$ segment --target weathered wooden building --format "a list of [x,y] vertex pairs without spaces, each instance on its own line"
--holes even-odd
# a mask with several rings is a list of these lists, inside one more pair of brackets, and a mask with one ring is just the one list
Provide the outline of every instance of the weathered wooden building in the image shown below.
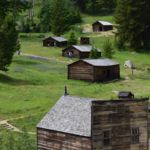
[[97,32],[104,31],[113,30],[113,25],[111,23],[104,21],[97,21],[92,24],[93,32]]
[[72,96],[62,96],[52,109],[47,113],[37,126],[37,134],[38,150],[148,150],[148,126],[147,128],[148,120],[148,99],[120,100],[107,100],[105,101],[101,100],[97,100]]
[[80,44],[83,45],[89,45],[90,43],[90,38],[88,37],[80,37]]
[[62,37],[47,37],[49,38],[45,38],[43,41],[43,46],[48,47],[55,46],[62,47],[67,46],[67,42],[68,43],[67,39],[66,39]]
[[[70,46],[66,48],[63,50],[62,51],[62,56],[67,57],[74,57],[82,59],[85,58],[89,58],[91,50],[92,50],[92,46],[90,45],[73,45],[71,46]],[[99,50],[100,56],[101,54],[101,50]]]
[[72,79],[85,80],[95,82],[103,82],[118,79],[120,78],[120,68],[119,63],[110,59],[82,59],[84,60],[80,60],[68,65],[68,79]]

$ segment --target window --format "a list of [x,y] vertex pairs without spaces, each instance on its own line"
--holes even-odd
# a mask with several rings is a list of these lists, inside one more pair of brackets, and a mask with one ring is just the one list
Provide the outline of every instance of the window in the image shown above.
[[135,128],[131,128],[131,140],[132,144],[135,144],[139,143],[139,128],[137,127],[133,127]]
[[103,146],[110,146],[111,144],[111,131],[109,130],[105,131],[103,131]]

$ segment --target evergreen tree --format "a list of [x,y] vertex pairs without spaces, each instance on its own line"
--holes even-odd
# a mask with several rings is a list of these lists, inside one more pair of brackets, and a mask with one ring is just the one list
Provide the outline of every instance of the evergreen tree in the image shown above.
[[101,54],[98,49],[93,46],[92,45],[92,49],[90,53],[90,58],[93,59],[97,59],[101,57]]
[[114,53],[112,43],[111,44],[110,40],[106,40],[103,46],[102,56],[108,58],[112,58]]
[[[51,29],[52,32],[57,35],[61,35],[62,34],[69,29],[71,25],[81,22],[81,18],[79,10],[75,8],[75,7],[72,2],[73,1],[67,0],[44,0],[42,8],[39,15],[40,19],[40,24],[42,28],[43,29],[47,29],[44,31],[49,31]],[[49,18],[51,19],[48,19]]]
[[74,31],[72,31],[71,30],[70,35],[68,42],[69,45],[73,45],[77,44],[77,40],[78,41]]
[[10,65],[12,61],[13,55],[15,52],[15,51],[19,50],[18,39],[18,32],[16,30],[14,22],[12,18],[12,17],[9,16],[5,18],[2,25],[0,27],[0,70],[5,71],[9,70],[8,69],[9,64]]
[[149,0],[118,0],[116,12],[115,17],[116,23],[118,24],[117,29],[118,31],[116,35],[117,40],[119,44],[119,46],[128,45],[133,48],[135,49],[140,48],[145,48],[149,46],[150,46],[150,4]]

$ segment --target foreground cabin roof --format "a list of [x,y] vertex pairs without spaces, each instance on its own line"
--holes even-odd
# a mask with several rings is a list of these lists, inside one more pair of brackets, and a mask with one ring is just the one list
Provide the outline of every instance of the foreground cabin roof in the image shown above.
[[76,97],[74,96],[62,96],[52,109],[46,115],[37,126],[38,128],[42,128],[56,131],[73,134],[82,136],[89,137],[91,136],[91,103],[92,99]]
[[92,24],[99,23],[103,25],[108,26],[108,25],[111,26],[113,25],[109,22],[105,21],[99,21],[101,20],[95,22]]
[[[83,59],[76,62],[82,61],[89,64],[93,66],[104,66],[102,67],[108,66],[112,66],[119,65],[119,63],[113,60],[109,59]],[[71,64],[77,63],[75,62]]]

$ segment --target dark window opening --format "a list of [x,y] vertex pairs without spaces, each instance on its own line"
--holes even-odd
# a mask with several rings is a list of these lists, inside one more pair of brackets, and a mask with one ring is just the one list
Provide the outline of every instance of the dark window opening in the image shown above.
[[110,146],[111,144],[111,132],[109,131],[104,131],[103,134],[103,142],[104,148],[106,146]]
[[135,128],[131,128],[131,143],[134,144],[138,144],[139,142],[139,128],[137,127],[133,127]]

